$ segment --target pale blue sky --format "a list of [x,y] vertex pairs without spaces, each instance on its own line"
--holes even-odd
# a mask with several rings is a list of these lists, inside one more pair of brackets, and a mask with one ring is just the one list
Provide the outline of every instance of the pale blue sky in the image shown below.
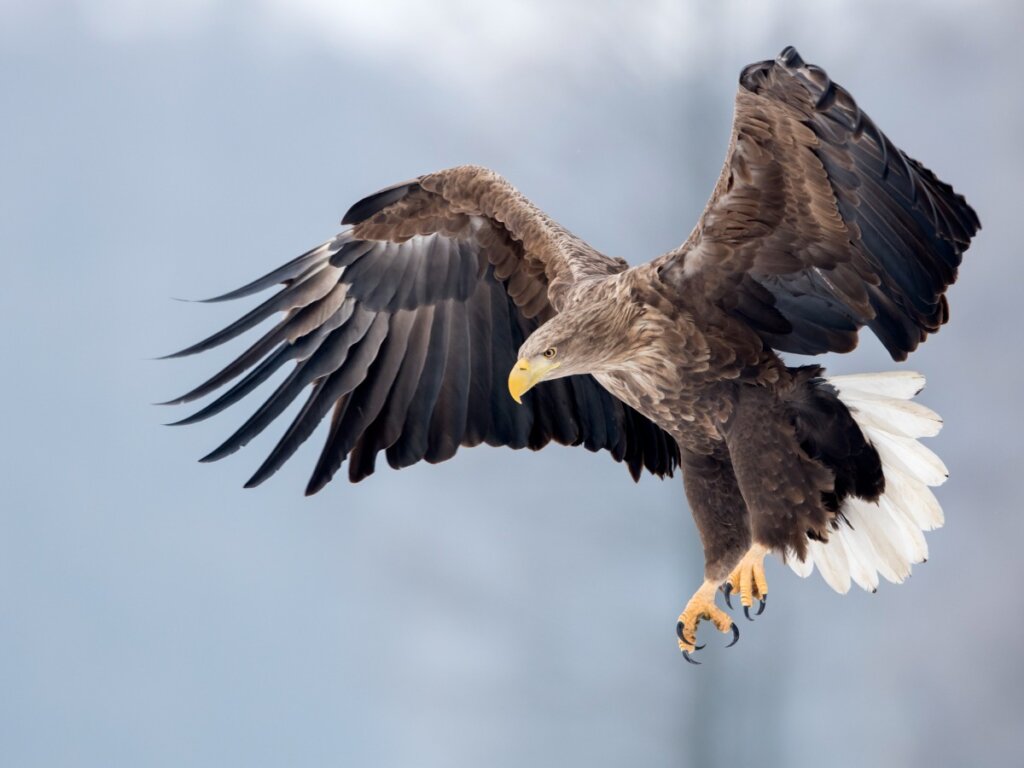
[[[507,765],[892,766],[1011,762],[1024,748],[1019,728],[1024,672],[1018,662],[1024,599],[1013,587],[1024,525],[1016,490],[1021,464],[1017,307],[1024,274],[1017,241],[1024,116],[1018,69],[1022,6],[1008,2],[564,3],[330,3],[323,0],[0,2],[0,227],[4,433],[0,453],[5,489],[0,516],[0,748],[5,766]],[[931,443],[953,473],[939,493],[948,525],[929,537],[932,557],[906,585],[842,597],[771,562],[772,606],[728,652],[712,637],[701,668],[685,666],[674,645],[674,619],[700,579],[700,551],[679,480],[633,484],[622,467],[580,449],[549,448],[539,455],[478,447],[443,465],[381,472],[357,487],[336,482],[311,500],[301,495],[319,441],[316,437],[271,481],[253,492],[240,488],[277,434],[214,466],[195,462],[244,418],[244,406],[198,426],[171,430],[159,425],[185,413],[148,405],[188,390],[232,351],[165,363],[150,360],[202,337],[241,311],[240,305],[196,306],[170,300],[221,293],[331,236],[349,204],[384,185],[456,163],[477,162],[498,169],[554,217],[603,251],[639,262],[673,247],[688,234],[721,167],[739,68],[788,44],[828,70],[895,141],[969,196],[985,225],[951,293],[952,323],[905,364],[930,379],[922,400],[946,417],[945,431]],[[837,373],[893,367],[875,341],[830,364]]]

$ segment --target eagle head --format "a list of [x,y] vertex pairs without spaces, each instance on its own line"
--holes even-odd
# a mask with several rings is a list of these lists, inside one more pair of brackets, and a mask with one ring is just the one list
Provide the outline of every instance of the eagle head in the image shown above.
[[509,375],[509,391],[514,400],[521,404],[521,396],[539,382],[569,376],[617,370],[628,365],[635,338],[631,322],[636,314],[601,302],[582,307],[575,307],[556,316],[537,329],[520,347],[518,358]]

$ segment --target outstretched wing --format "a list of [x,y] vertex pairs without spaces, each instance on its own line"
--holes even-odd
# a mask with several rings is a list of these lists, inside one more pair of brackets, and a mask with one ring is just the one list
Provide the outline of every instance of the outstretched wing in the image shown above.
[[819,67],[805,64],[791,46],[775,60],[749,65],[741,74],[730,147],[723,171],[701,219],[685,244],[660,260],[659,274],[689,295],[700,295],[748,323],[773,349],[804,354],[852,350],[860,328],[866,324],[899,361],[949,318],[944,290],[955,280],[962,255],[981,225],[974,211],[951,187],[893,145],[858,107],[848,92],[831,81]]
[[171,404],[187,402],[205,396],[246,374],[219,397],[178,425],[206,419],[242,399],[286,363],[295,363],[289,375],[247,421],[203,461],[218,460],[238,450],[266,428],[307,388],[311,388],[305,404],[247,486],[257,485],[276,472],[333,409],[326,441],[306,492],[319,491],[348,458],[350,480],[357,481],[372,473],[380,450],[395,469],[421,461],[440,462],[453,456],[460,445],[490,444],[537,450],[551,441],[608,451],[637,477],[644,467],[659,475],[671,474],[679,459],[675,442],[654,424],[606,392],[590,375],[549,382],[517,407],[506,390],[507,375],[526,336],[556,312],[568,288],[578,279],[620,271],[624,265],[601,255],[551,221],[498,175],[469,165],[432,174],[382,190],[354,205],[342,220],[353,227],[250,284],[210,301],[243,298],[283,282],[281,290],[228,327],[171,357],[200,353],[239,336],[280,311],[286,316],[220,372]]

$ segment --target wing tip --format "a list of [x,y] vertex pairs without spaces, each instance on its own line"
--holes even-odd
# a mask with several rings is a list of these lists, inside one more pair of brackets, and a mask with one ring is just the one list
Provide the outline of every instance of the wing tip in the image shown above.
[[172,427],[190,425],[198,422],[200,420],[195,418],[195,414],[191,415],[178,420],[164,423],[160,426]]
[[358,201],[350,207],[341,220],[341,225],[355,225],[364,221],[385,208],[400,200],[413,191],[419,188],[419,179],[414,179],[395,184],[384,188]]
[[805,66],[805,62],[795,47],[791,45],[787,45],[776,58],[776,62],[788,68],[799,68]]
[[264,482],[268,478],[264,477],[260,477],[258,473],[247,480],[243,485],[243,489],[251,489],[255,488]]
[[755,93],[776,66],[789,70],[801,69],[807,66],[795,47],[790,45],[784,48],[775,59],[769,59],[753,63],[745,67],[741,72],[739,79],[740,85]]
[[304,490],[304,496],[309,497],[313,496],[320,492],[329,482],[325,480],[311,479]]

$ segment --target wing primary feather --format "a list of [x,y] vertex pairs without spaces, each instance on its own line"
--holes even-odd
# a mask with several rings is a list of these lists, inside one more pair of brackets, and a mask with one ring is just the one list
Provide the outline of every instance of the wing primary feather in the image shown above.
[[467,415],[470,371],[469,364],[469,330],[465,302],[454,300],[452,304],[445,374],[430,421],[430,427],[427,436],[427,450],[424,457],[429,463],[438,463],[449,459],[456,453],[464,435]]
[[[491,286],[492,382],[503,382],[516,361],[516,355],[522,340],[513,337],[510,313],[513,309],[511,301],[500,282],[496,279],[493,267],[488,267],[488,278]],[[515,405],[504,386],[492,386],[490,398],[491,423],[485,441],[492,446],[506,445],[513,448],[522,448],[526,446],[529,433],[531,415],[526,407]]]
[[559,444],[568,446],[582,443],[582,432],[580,423],[577,417],[574,399],[569,381],[565,379],[559,379],[554,382],[558,386],[552,387],[549,396],[551,438]]
[[606,410],[606,429],[608,433],[607,448],[617,462],[622,462],[626,457],[629,436],[626,425],[626,410],[621,407],[614,407],[615,400],[611,396],[601,393],[601,399],[607,401],[607,405],[603,406]]
[[406,241],[410,243],[404,249],[399,243],[389,242],[377,244],[372,253],[360,259],[347,269],[342,279],[351,286],[350,289],[366,308],[376,311],[387,309],[395,290],[394,279],[395,273],[401,273],[409,256],[407,252],[410,248],[415,249],[414,241]]
[[392,185],[362,199],[350,207],[341,220],[341,225],[354,225],[362,222],[403,198],[412,192],[419,189],[418,178]]
[[624,408],[623,419],[627,439],[626,444],[627,448],[624,459],[630,474],[634,481],[638,482],[643,469],[642,441],[637,432],[637,425]]
[[176,422],[172,422],[167,426],[179,426],[197,423],[216,415],[240,400],[264,382],[286,362],[296,357],[295,348],[291,345],[282,345],[272,354],[266,358],[240,381],[212,402],[193,414]]
[[[316,466],[307,484],[304,495],[311,496],[323,489],[333,476],[338,467],[331,469],[327,467],[320,469],[320,464],[324,457],[322,452]],[[343,396],[335,402],[330,423],[329,434],[335,432],[347,412],[352,393]]]
[[597,451],[607,446],[607,433],[605,429],[605,415],[596,409],[591,393],[594,382],[588,381],[590,377],[575,376],[567,378],[567,382],[570,387],[574,403],[574,409],[577,414],[584,447],[591,451]]
[[159,405],[176,405],[188,403],[201,398],[219,388],[248,369],[262,358],[280,342],[280,324],[270,331],[224,368],[198,386],[184,394],[174,399],[157,404]]
[[[286,336],[291,336],[297,323],[304,328],[311,328],[308,332],[294,341],[283,344],[242,382],[211,404],[187,419],[174,423],[174,425],[192,423],[206,418],[219,412],[242,397],[265,380],[285,362],[294,359],[303,360],[310,356],[319,346],[329,333],[346,322],[351,317],[355,305],[353,301],[343,299],[341,305],[324,320],[317,325],[320,320],[319,313],[309,318],[297,316],[290,321],[286,320]],[[237,363],[248,357],[248,351],[225,369],[195,389],[168,404],[185,403],[204,396],[237,375],[234,369]],[[300,315],[314,307],[306,307]]]
[[333,267],[340,268],[348,267],[354,264],[364,256],[372,251],[380,245],[379,241],[352,239],[350,238],[339,250],[331,255],[329,262]]
[[415,301],[416,278],[419,272],[423,267],[423,257],[425,249],[429,247],[429,242],[425,239],[416,244],[416,254],[410,254],[406,259],[406,264],[397,283],[394,295],[391,300],[391,309],[395,311],[416,309],[422,306]]
[[[377,452],[388,448],[400,439],[408,411],[420,381],[429,348],[431,330],[433,323],[434,307],[425,307],[415,311],[415,320],[407,346],[407,351],[384,406],[371,426],[356,444],[349,459],[350,479],[356,483],[374,472]],[[312,477],[308,491],[314,494],[329,480],[322,473]]]
[[333,420],[322,450],[308,484],[307,491],[317,486],[322,487],[336,472],[357,442],[377,417],[390,394],[408,345],[411,330],[416,318],[413,312],[402,312],[391,316],[386,337],[380,345],[363,381],[350,393],[344,413]]
[[423,458],[427,450],[430,421],[444,377],[448,352],[451,300],[445,300],[434,305],[434,312],[426,358],[416,391],[408,407],[400,438],[388,447],[386,454],[389,465],[396,469],[414,464]]
[[161,358],[166,359],[178,358],[191,355],[211,349],[233,339],[254,327],[276,313],[307,305],[322,298],[329,292],[336,282],[336,271],[325,269],[319,264],[308,270],[302,277],[218,332],[189,347]]
[[374,316],[370,326],[360,339],[352,344],[343,364],[332,373],[318,381],[306,403],[294,419],[288,429],[263,463],[245,485],[247,489],[259,485],[275,473],[311,435],[326,414],[341,397],[350,393],[364,380],[388,331],[390,316],[382,313]]
[[239,288],[218,296],[201,300],[201,303],[216,303],[232,300],[249,296],[267,289],[274,285],[296,279],[300,275],[313,263],[319,260],[341,248],[348,239],[348,233],[342,233],[332,240],[312,248],[294,259],[249,283]]
[[395,313],[403,309],[410,310],[416,308],[403,306],[399,300],[399,295],[403,288],[403,281],[410,268],[414,266],[419,257],[418,246],[411,249],[404,249],[400,246],[395,248],[395,252],[392,264],[382,275],[378,284],[371,295],[367,297],[366,302],[367,306]]
[[303,388],[317,379],[336,370],[344,364],[350,348],[367,332],[375,316],[371,313],[358,309],[348,323],[333,332],[309,359],[297,367],[259,409],[234,433],[216,449],[199,461],[206,462],[219,460],[235,452],[264,430],[298,395]]
[[454,248],[458,256],[459,267],[455,291],[455,297],[461,301],[467,301],[474,292],[480,277],[479,270],[480,257],[472,243],[459,239],[454,241]]
[[[332,329],[346,320],[354,305],[351,300],[345,305],[345,286],[337,286],[332,292],[319,301],[305,307],[286,317],[224,368],[192,390],[177,398],[160,405],[182,404],[201,398],[219,388],[254,365],[280,342],[311,334],[322,336],[325,331]],[[304,347],[300,345],[298,349],[300,353]]]
[[477,280],[476,289],[468,306],[469,342],[468,346],[470,373],[470,378],[465,432],[462,443],[469,448],[484,441],[490,427],[491,418],[490,395],[495,383],[493,372],[491,321],[491,286],[484,280]]

